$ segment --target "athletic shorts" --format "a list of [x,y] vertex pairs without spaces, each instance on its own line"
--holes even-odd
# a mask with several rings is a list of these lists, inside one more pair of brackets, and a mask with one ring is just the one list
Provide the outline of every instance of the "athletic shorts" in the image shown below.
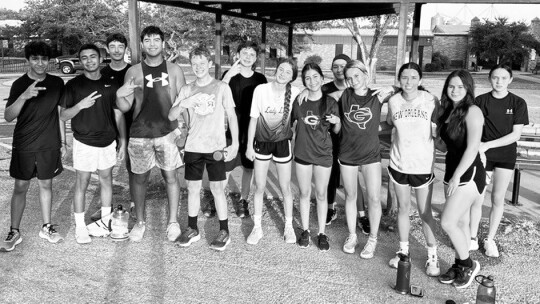
[[91,172],[108,169],[114,166],[117,162],[116,141],[114,141],[109,145],[105,147],[96,147],[84,144],[73,137],[73,168],[79,171]]
[[515,168],[515,161],[513,162],[497,162],[488,160],[486,161],[485,170],[488,171],[494,171],[494,168],[500,168],[512,170]]
[[359,167],[375,163],[380,163],[380,157],[375,157],[364,163],[360,164],[351,163],[343,161],[338,159],[337,162],[339,165],[346,166]]
[[156,138],[130,138],[128,145],[128,151],[131,163],[131,169],[134,174],[142,174],[147,172],[155,166],[166,171],[171,171],[180,167],[184,164],[182,160],[178,146],[176,144],[176,140],[180,135],[181,133],[179,129],[175,129],[175,130],[164,136]]
[[60,174],[63,170],[60,149],[55,150],[36,152],[19,152],[15,150],[12,151],[12,156],[10,164],[10,176],[16,179],[23,180],[29,180],[36,177],[40,180],[48,180]]
[[434,180],[435,176],[433,173],[427,174],[410,174],[402,173],[388,166],[388,173],[391,180],[398,185],[409,186],[413,188],[421,188],[429,186]]
[[208,174],[209,181],[222,181],[226,180],[226,176],[225,163],[223,160],[217,161],[213,158],[213,153],[202,153],[188,152],[184,152],[185,170],[185,180],[196,181],[202,180],[204,170],[205,166]]
[[273,159],[277,163],[287,163],[291,161],[292,157],[291,143],[289,139],[276,142],[263,142],[255,141],[254,145],[255,155],[257,160],[265,161]]
[[330,165],[324,164],[316,164],[312,162],[305,161],[301,159],[297,158],[299,157],[294,157],[294,159],[297,164],[309,166],[307,165],[313,165],[327,168],[331,168],[332,167],[331,163]]
[[[253,169],[254,166],[252,161],[248,160],[246,156],[245,155],[246,149],[246,145],[242,146],[242,144],[240,144],[238,152],[236,157],[233,159],[225,163],[226,172],[230,172],[239,166],[243,166],[244,168]],[[227,137],[226,141],[228,147],[232,142],[232,139],[228,138]]]
[[[480,195],[483,192],[487,183],[488,175],[484,169],[482,165],[477,165],[479,166],[472,165],[460,178],[459,186],[464,186],[470,182],[474,182]],[[452,176],[445,175],[443,183],[447,185]]]

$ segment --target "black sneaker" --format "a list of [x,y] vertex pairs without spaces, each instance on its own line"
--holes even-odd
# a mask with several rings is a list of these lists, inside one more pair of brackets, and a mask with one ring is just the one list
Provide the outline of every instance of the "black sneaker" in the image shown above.
[[320,251],[328,251],[329,249],[329,240],[328,236],[322,233],[320,233],[318,237],[318,247]]
[[194,229],[190,227],[189,227],[184,231],[183,231],[178,239],[179,246],[183,247],[187,247],[191,245],[193,243],[200,240],[201,237],[199,233],[198,229]]
[[310,244],[310,234],[309,230],[304,230],[301,234],[299,238],[297,243],[300,248],[308,248]]
[[458,270],[457,275],[453,283],[454,286],[459,289],[466,288],[470,285],[478,273],[480,269],[480,265],[478,261],[474,260],[473,259],[473,263],[472,267],[468,267],[458,266]]
[[362,232],[363,234],[368,235],[370,234],[370,224],[369,219],[367,216],[363,216],[358,218],[358,226]]
[[241,218],[243,218],[249,216],[248,202],[244,199],[241,199],[237,204],[237,216]]
[[205,217],[210,218],[214,217],[216,214],[215,202],[213,198],[211,198],[207,203],[204,209],[203,208],[203,213]]
[[219,251],[224,251],[226,247],[231,241],[229,234],[226,230],[220,230],[215,240],[211,242],[210,247],[212,249]]
[[457,264],[453,264],[448,270],[446,273],[440,275],[439,278],[439,282],[443,283],[444,284],[450,284],[454,283],[455,280],[459,271],[459,268]]
[[330,225],[337,217],[337,211],[334,209],[328,209],[326,223],[326,225]]

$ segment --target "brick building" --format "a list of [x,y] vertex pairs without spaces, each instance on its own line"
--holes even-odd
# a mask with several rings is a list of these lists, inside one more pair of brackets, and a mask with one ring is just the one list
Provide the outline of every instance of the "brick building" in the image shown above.
[[466,68],[471,67],[471,63],[476,61],[473,59],[471,60],[469,52],[470,48],[470,42],[469,35],[470,25],[436,25],[432,28],[433,36],[433,52],[439,52],[443,55],[447,56],[450,60],[450,68]]
[[[307,57],[314,55],[318,55],[322,57],[321,67],[326,69],[330,68],[331,60],[338,54],[345,54],[354,59],[361,59],[361,51],[348,29],[323,29],[306,33],[302,32],[295,32],[295,36],[302,39],[309,47],[310,51],[304,51],[299,54],[294,54],[298,59],[299,64],[302,65]],[[379,49],[378,55],[377,70],[381,71],[386,70],[394,71],[395,67],[397,48],[397,29],[390,29],[385,36]],[[422,67],[426,64],[431,62],[432,52],[432,44],[433,36],[430,30],[421,30],[419,44],[419,63]],[[368,48],[371,46],[372,38],[374,33],[374,29],[362,29],[360,34]],[[410,29],[407,38],[407,49],[410,50],[411,46],[411,31]]]

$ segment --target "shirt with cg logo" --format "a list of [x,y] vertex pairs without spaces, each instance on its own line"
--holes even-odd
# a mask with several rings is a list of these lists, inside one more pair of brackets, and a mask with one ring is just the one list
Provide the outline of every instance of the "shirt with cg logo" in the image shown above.
[[339,104],[340,116],[342,124],[340,136],[340,149],[338,157],[340,161],[351,164],[364,165],[381,161],[379,139],[378,134],[382,104],[377,96],[369,88],[365,96],[360,96],[356,94],[352,88],[347,88],[343,93],[338,104]]
[[[475,102],[482,111],[485,119],[484,121],[483,132],[481,140],[483,142],[491,141],[500,138],[509,134],[513,131],[513,126],[522,124],[525,125],[529,124],[527,105],[524,99],[510,92],[504,98],[498,99],[492,96],[491,91],[476,97]],[[509,145],[490,149],[486,151],[486,157],[488,161],[505,162],[515,162],[517,155],[516,149],[518,144],[515,142]]]
[[[328,167],[332,166],[332,141],[329,133],[333,125],[326,121],[326,116],[331,114],[339,116],[339,112],[337,103],[331,96],[323,95],[321,99],[313,101],[308,100],[299,105],[297,100],[294,101],[291,117],[291,123],[297,120],[296,131],[296,137],[294,149],[294,155],[303,161],[317,165]],[[326,106],[323,113],[320,113],[320,105],[324,100],[322,98],[326,98]]]

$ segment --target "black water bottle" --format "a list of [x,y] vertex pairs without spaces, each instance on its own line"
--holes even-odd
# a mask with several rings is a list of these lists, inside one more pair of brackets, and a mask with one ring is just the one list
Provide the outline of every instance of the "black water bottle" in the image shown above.
[[399,293],[403,294],[407,294],[410,289],[410,277],[411,265],[409,256],[401,253],[398,254],[400,259],[398,263],[397,275],[396,282],[395,290]]

